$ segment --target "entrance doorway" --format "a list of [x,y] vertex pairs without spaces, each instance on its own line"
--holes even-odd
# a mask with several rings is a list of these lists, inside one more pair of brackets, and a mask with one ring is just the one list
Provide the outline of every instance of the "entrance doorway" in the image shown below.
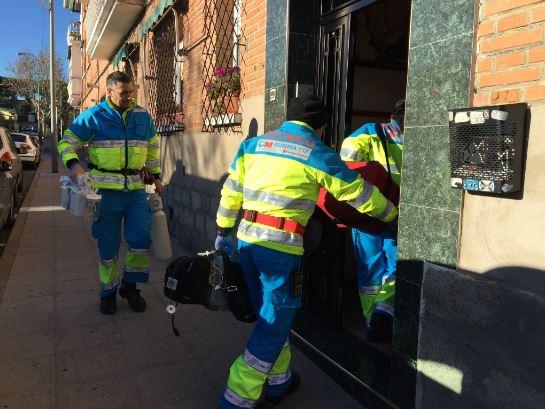
[[[331,7],[325,13],[323,3],[332,4],[327,0],[323,0],[319,34],[319,52],[317,64],[317,92],[328,108],[330,119],[323,139],[326,144],[339,152],[343,139],[368,122],[388,122],[395,103],[405,97],[408,61],[411,0],[364,0],[347,2],[345,7]],[[307,254],[304,261],[306,282],[305,304],[307,319],[303,326],[310,334],[316,323],[334,328],[342,341],[344,351],[341,355],[347,362],[335,362],[366,384],[360,365],[369,365],[370,361],[380,362],[381,369],[389,359],[390,346],[386,344],[374,344],[366,341],[364,321],[360,304],[357,278],[349,229],[340,229],[318,210],[313,217],[313,224],[317,224],[322,237],[320,243],[311,254]],[[388,373],[374,374],[374,382],[389,384],[389,369]],[[390,386],[375,386],[382,395]],[[355,350],[346,352],[347,344]]]

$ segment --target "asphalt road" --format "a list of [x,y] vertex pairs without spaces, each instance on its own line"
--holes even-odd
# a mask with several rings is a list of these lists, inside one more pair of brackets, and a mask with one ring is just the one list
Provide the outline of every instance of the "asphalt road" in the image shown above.
[[[23,190],[19,194],[18,206],[20,207],[22,204],[31,184],[35,174],[35,170],[31,170],[30,167],[25,165],[23,172]],[[2,254],[11,232],[11,227],[6,226],[0,230],[0,257]]]

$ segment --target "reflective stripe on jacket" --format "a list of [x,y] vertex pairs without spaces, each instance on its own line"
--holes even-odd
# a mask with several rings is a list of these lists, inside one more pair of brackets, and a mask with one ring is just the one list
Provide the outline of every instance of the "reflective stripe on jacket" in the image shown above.
[[120,173],[107,171],[120,171],[124,169],[138,171],[145,166],[152,175],[161,173],[159,158],[159,140],[151,117],[145,109],[137,105],[133,105],[121,114],[117,111],[109,99],[79,114],[65,132],[63,138],[59,141],[58,150],[62,160],[65,164],[72,159],[79,159],[76,151],[85,144],[89,145],[89,161],[96,167],[91,172],[91,179],[94,187],[117,190],[129,190],[144,189],[145,186],[139,175],[132,175],[124,176]]
[[384,136],[381,124],[377,123],[367,123],[343,140],[340,154],[343,161],[356,161],[360,162],[377,161],[387,170],[386,155],[381,138],[385,140],[387,145],[391,174],[394,181],[399,187],[401,176],[402,159],[403,149],[403,144],[394,143]]
[[[302,123],[286,122],[277,130],[242,142],[230,168],[228,177],[223,185],[221,200],[216,219],[218,226],[225,228],[233,227],[240,209],[254,210],[269,215],[290,219],[306,225],[314,210],[320,187],[325,187],[337,200],[346,201],[360,211],[385,221],[391,221],[397,217],[397,208],[384,197],[376,187],[364,181],[358,173],[349,169],[336,152],[322,143],[314,130]],[[303,236],[243,220],[238,228],[238,237],[246,242],[258,244],[268,248],[298,255],[303,254]]]

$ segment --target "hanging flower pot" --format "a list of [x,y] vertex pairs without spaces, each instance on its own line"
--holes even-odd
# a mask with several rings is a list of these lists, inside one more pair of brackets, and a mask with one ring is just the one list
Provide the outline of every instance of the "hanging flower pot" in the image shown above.
[[240,113],[239,112],[239,95],[231,95],[229,96],[225,96],[224,101],[225,106],[228,114]]

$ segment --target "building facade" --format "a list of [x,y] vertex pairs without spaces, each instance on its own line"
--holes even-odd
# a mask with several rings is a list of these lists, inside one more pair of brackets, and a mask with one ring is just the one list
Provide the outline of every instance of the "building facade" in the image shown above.
[[[344,137],[365,122],[386,120],[396,100],[405,97],[407,105],[399,226],[399,253],[393,345],[374,345],[364,342],[348,231],[339,229],[317,211],[314,220],[318,231],[316,251],[305,256],[305,305],[294,323],[293,341],[368,408],[542,408],[545,401],[543,363],[544,311],[545,254],[542,237],[545,189],[540,170],[545,144],[540,134],[545,111],[545,0],[459,0],[444,2],[429,0],[150,0],[70,0],[66,6],[80,11],[81,58],[81,74],[81,95],[79,103],[75,92],[72,101],[84,110],[104,98],[106,75],[119,68],[134,78],[138,103],[150,110],[161,136],[167,210],[170,232],[180,252],[211,249],[215,232],[214,217],[226,171],[241,140],[272,130],[284,121],[288,99],[305,93],[321,95],[329,108],[331,116],[324,142],[338,150]],[[474,194],[451,188],[449,117],[450,109],[526,102],[529,108],[523,194],[514,198]]]

